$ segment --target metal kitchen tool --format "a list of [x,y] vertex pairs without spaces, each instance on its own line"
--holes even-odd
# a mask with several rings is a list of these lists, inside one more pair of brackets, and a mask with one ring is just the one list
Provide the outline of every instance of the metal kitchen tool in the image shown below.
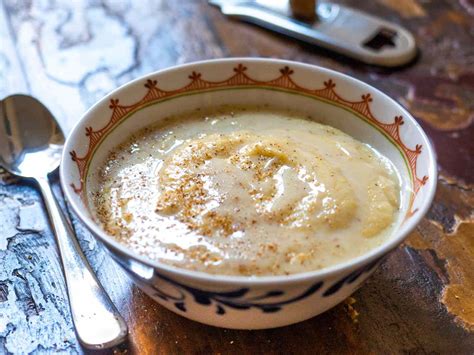
[[98,281],[81,250],[70,222],[55,199],[47,176],[58,168],[65,139],[59,126],[53,116],[43,104],[31,96],[23,95],[12,95],[0,101],[0,165],[12,174],[36,181],[44,200],[56,240],[65,278],[72,318],[78,338],[83,346],[90,349],[101,349],[114,346],[125,340],[128,332],[125,322]]
[[222,13],[275,31],[289,36],[345,55],[369,64],[390,67],[398,66],[408,63],[416,56],[416,46],[414,38],[410,32],[400,26],[379,18],[351,8],[329,2],[318,2],[316,6],[316,21],[307,22],[293,18],[288,0],[209,0],[210,4],[220,7]]

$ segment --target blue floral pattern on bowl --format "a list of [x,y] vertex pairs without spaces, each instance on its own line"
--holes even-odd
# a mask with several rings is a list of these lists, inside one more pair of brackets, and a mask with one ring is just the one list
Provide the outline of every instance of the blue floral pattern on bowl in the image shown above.
[[[316,282],[299,295],[283,298],[287,294],[281,290],[275,290],[264,292],[263,294],[249,297],[250,288],[244,287],[230,291],[220,292],[204,290],[189,286],[161,274],[155,271],[154,276],[172,286],[177,291],[177,295],[167,292],[157,286],[156,283],[151,286],[153,290],[153,295],[163,301],[172,303],[177,309],[183,312],[187,312],[186,302],[190,300],[186,295],[191,295],[195,302],[204,306],[215,306],[216,315],[224,315],[227,307],[236,310],[247,310],[251,308],[258,309],[265,313],[272,313],[281,311],[285,305],[291,304],[304,299],[322,290],[324,283],[323,281]],[[362,275],[371,272],[380,262],[382,258],[380,258],[354,271],[333,283],[322,294],[323,297],[328,297],[333,295],[339,291],[344,285],[354,283]]]

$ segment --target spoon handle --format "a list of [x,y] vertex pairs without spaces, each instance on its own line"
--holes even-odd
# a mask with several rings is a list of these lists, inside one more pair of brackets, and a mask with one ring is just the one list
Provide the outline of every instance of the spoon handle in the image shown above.
[[78,338],[84,347],[91,349],[100,349],[116,345],[123,341],[127,334],[127,325],[98,281],[80,248],[70,222],[61,210],[52,192],[48,177],[36,179],[42,193],[56,239],[63,268],[67,289],[72,317]]

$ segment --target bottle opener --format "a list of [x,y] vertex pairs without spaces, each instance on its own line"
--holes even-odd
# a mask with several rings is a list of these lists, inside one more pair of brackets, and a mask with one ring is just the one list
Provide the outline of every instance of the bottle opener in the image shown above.
[[398,25],[360,11],[341,5],[328,2],[318,1],[316,8],[316,20],[309,22],[293,18],[288,0],[209,0],[210,4],[218,6],[223,14],[234,17],[318,46],[328,49],[369,64],[390,67],[400,66],[412,60],[416,54],[416,44],[413,36],[409,31]]

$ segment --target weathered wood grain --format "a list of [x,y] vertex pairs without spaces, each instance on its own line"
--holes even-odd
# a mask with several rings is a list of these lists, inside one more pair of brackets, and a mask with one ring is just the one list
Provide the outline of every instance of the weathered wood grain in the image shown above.
[[0,50],[0,98],[6,96],[12,93],[19,93],[28,91],[23,71],[15,48],[12,29],[9,25],[8,17],[3,6],[0,6],[0,37],[1,41]]
[[[468,1],[438,1],[429,3],[413,0],[381,0],[374,2],[340,1],[404,25],[416,35],[421,54],[414,64],[397,70],[375,68],[225,17],[204,1],[129,1],[4,0],[0,6],[0,97],[16,92],[29,92],[46,103],[66,131],[70,130],[83,112],[110,90],[145,73],[184,62],[228,56],[259,56],[285,58],[329,67],[355,76],[383,90],[409,108],[427,131],[437,150],[442,175],[435,201],[427,217],[406,242],[393,253],[371,279],[354,295],[355,303],[340,305],[318,317],[290,327],[263,331],[237,331],[213,328],[184,319],[159,306],[133,286],[93,237],[73,218],[81,245],[100,279],[130,326],[130,341],[115,352],[148,354],[165,353],[286,353],[293,354],[338,353],[439,353],[470,354],[474,348],[473,317],[473,269],[472,264],[474,211],[474,6]],[[0,171],[0,353],[81,353],[72,328],[63,281],[53,239],[36,189]]]

